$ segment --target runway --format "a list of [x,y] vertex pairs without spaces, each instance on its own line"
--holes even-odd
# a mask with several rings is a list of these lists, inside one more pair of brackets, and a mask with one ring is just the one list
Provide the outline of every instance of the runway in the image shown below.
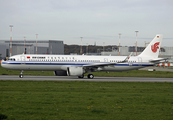
[[96,77],[93,79],[89,79],[85,77],[86,78],[80,79],[76,77],[62,76],[31,76],[27,75],[23,77],[25,78],[19,78],[19,76],[17,75],[0,75],[0,80],[10,80],[14,81],[18,80],[23,81],[86,81],[103,82],[173,82],[173,78],[154,78],[138,77]]

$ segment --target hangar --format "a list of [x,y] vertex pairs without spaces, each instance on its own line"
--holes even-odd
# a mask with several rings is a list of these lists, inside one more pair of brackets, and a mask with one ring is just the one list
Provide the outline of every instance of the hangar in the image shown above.
[[[12,43],[12,52],[11,54],[14,55],[26,53],[27,54],[37,54],[35,53],[40,54],[64,54],[64,45],[63,41],[57,40],[41,40],[37,41],[37,44],[36,41],[32,40],[26,40],[28,41],[20,40],[13,40]],[[1,58],[8,57],[10,56],[10,40],[0,40],[0,56]]]

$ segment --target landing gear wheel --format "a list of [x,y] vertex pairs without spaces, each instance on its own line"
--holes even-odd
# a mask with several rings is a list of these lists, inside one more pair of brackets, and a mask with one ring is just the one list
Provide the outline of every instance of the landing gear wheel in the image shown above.
[[21,75],[20,73],[19,78],[23,78],[23,70],[21,70]]
[[93,79],[94,77],[94,75],[92,74],[88,74],[88,76],[86,76],[90,79]]
[[84,75],[80,75],[82,76],[78,76],[78,78],[84,78]]
[[20,76],[19,74],[19,78],[23,78],[23,77],[22,73]]

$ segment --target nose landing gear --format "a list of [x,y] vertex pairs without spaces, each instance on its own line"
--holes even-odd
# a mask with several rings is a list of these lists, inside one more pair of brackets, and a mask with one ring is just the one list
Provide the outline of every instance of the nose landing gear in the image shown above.
[[23,78],[23,71],[22,69],[20,76],[19,74],[19,78]]

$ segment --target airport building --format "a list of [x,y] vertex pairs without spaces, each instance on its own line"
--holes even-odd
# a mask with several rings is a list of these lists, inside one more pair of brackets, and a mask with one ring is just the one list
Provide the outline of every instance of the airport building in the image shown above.
[[[64,45],[63,41],[55,40],[41,40],[37,41],[37,43],[36,45],[36,41],[30,40],[25,41],[23,40],[13,40],[12,43],[12,50],[11,55],[24,54],[22,53],[29,54],[36,54],[37,51],[37,54],[64,54]],[[0,58],[9,57],[10,55],[10,41],[0,40]]]
[[[161,47],[159,57],[164,58],[168,58],[169,63],[170,62],[173,62],[173,47]],[[135,50],[135,46],[121,46],[120,49],[120,55],[122,56],[126,56],[130,55],[131,52],[133,52],[134,57],[136,54]],[[111,52],[101,52],[101,55],[106,55],[119,56],[119,47],[117,46],[113,48]],[[145,48],[146,47],[137,47],[137,55],[139,55]]]

